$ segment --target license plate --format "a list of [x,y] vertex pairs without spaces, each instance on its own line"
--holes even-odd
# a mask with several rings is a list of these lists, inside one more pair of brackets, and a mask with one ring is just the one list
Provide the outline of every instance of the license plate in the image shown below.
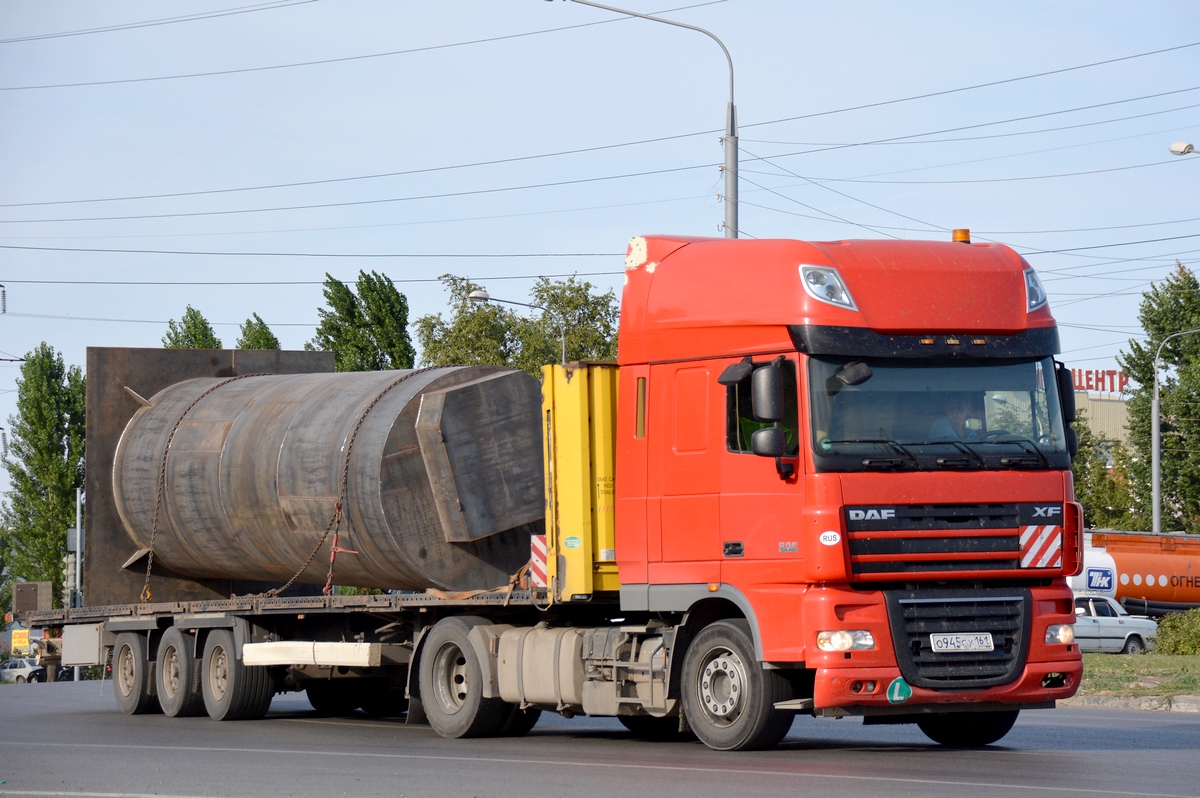
[[986,652],[995,650],[991,633],[939,633],[930,635],[930,642],[932,649],[936,652]]

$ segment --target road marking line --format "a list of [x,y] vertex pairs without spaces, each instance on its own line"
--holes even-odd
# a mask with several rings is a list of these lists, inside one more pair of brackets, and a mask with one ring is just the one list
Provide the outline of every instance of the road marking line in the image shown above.
[[[1087,787],[1061,787],[1023,784],[982,782],[814,773],[792,770],[756,770],[747,768],[680,766],[616,762],[593,762],[574,760],[530,759],[336,751],[320,750],[270,749],[182,746],[161,746],[4,741],[0,741],[0,745],[40,747],[124,749],[249,754],[271,754],[312,757],[362,758],[503,764],[522,766],[540,766],[729,774],[904,784],[948,786],[970,788],[1000,788],[1019,791],[1069,794],[1133,796],[1137,798],[1195,798],[1180,794],[1132,792],[1121,790],[1104,790]],[[45,793],[0,790],[0,795],[45,795],[80,796],[84,798],[125,798],[124,794],[78,793]],[[156,796],[153,798],[203,798],[198,796]],[[128,798],[144,798],[132,795]]]

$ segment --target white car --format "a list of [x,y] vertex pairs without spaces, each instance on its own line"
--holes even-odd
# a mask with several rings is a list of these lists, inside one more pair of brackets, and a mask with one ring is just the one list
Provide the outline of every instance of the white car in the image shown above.
[[1149,618],[1132,616],[1113,599],[1102,596],[1076,596],[1075,601],[1077,619],[1074,626],[1076,640],[1082,652],[1102,652],[1136,654],[1152,649],[1157,633],[1157,623]]
[[45,681],[45,670],[43,666],[37,664],[33,658],[14,658],[0,664],[0,683],[20,683]]

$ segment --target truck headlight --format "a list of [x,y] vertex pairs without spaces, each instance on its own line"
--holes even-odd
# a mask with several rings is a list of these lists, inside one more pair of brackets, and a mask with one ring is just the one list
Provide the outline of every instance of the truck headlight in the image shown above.
[[1075,642],[1075,637],[1073,625],[1069,624],[1053,624],[1048,626],[1045,638],[1046,644],[1069,644]]
[[871,650],[875,648],[875,642],[872,633],[865,630],[836,630],[834,631],[820,631],[817,636],[817,645],[820,650],[828,652],[840,652],[860,650]]

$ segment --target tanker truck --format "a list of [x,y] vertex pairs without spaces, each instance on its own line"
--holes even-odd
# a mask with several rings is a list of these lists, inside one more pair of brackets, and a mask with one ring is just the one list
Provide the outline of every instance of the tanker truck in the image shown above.
[[1097,530],[1084,534],[1084,566],[1082,572],[1069,580],[1076,593],[1104,595],[1118,600],[1128,612],[1157,617],[1200,607],[1200,538],[1182,533],[1167,533],[1159,534]]
[[523,734],[543,711],[615,717],[634,734],[657,740],[692,735],[715,750],[765,749],[783,738],[797,715],[915,726],[948,746],[985,746],[1005,736],[1023,709],[1048,708],[1077,691],[1082,671],[1068,577],[1080,571],[1080,512],[1072,487],[1074,395],[1044,291],[1031,267],[1007,246],[970,243],[968,233],[951,242],[735,240],[658,236],[632,239],[625,264],[617,363],[572,362],[546,366],[540,379],[493,366],[334,374],[329,353],[89,349],[85,607],[30,613],[43,634],[62,635],[64,664],[111,663],[117,704],[124,713],[206,714],[218,720],[262,718],[276,692],[303,690],[320,712],[400,713],[446,737]]

